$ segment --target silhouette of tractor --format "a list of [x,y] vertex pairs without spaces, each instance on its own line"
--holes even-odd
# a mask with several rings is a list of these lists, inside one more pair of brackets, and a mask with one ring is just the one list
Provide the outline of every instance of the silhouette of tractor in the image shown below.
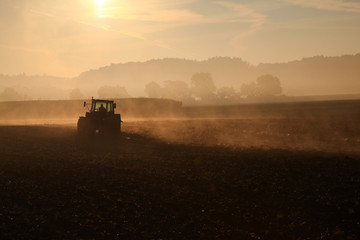
[[[77,125],[77,130],[80,135],[92,135],[97,132],[100,134],[120,134],[121,130],[121,123],[122,123],[120,114],[115,114],[114,110],[116,107],[116,102],[109,100],[92,99],[91,107],[87,113],[86,111],[86,116],[80,116]],[[84,102],[84,107],[88,105]]]

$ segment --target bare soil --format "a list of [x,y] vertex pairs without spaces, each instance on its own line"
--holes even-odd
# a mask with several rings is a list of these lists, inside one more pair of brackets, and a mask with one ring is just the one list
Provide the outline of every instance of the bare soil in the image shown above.
[[[75,126],[0,126],[0,239],[360,239],[360,158],[357,154],[358,125],[352,117],[347,124],[339,124],[336,119],[328,125],[320,124],[313,128],[308,127],[318,122],[309,120],[304,123],[284,119],[260,121],[240,120],[228,120],[221,124],[208,120],[198,120],[166,121],[162,123],[150,121],[127,122],[124,126],[124,132],[121,137],[110,139],[103,136],[96,136],[85,139],[77,138]],[[243,140],[247,137],[252,140],[250,144]],[[311,137],[313,144],[304,144]],[[318,143],[324,143],[319,147],[310,147]],[[337,129],[335,137],[330,131]],[[293,130],[290,126],[300,126]],[[291,142],[297,146],[289,147]],[[263,133],[256,135],[263,128]]]

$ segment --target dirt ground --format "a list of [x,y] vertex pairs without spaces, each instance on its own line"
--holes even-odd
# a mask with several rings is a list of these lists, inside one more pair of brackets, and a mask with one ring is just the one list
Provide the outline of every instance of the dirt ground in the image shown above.
[[100,239],[257,239],[359,239],[360,158],[337,154],[307,151],[250,148],[240,150],[218,147],[194,146],[168,143],[135,134],[125,133],[118,139],[110,140],[97,137],[85,140],[77,139],[74,127],[15,126],[11,127],[0,127],[1,140],[0,203],[0,229],[1,239]]
[[335,114],[330,118],[301,116],[287,117],[238,118],[157,120],[127,121],[123,124],[123,135],[110,139],[99,135],[83,139],[77,136],[75,124],[55,125],[0,126],[0,239],[360,239],[360,120],[349,115],[339,117]]

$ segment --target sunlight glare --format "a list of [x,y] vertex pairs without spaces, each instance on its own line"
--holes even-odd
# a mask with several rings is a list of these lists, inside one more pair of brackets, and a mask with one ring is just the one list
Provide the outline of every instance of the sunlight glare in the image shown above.
[[107,0],[94,0],[96,5],[98,6],[96,7],[102,7],[106,4]]

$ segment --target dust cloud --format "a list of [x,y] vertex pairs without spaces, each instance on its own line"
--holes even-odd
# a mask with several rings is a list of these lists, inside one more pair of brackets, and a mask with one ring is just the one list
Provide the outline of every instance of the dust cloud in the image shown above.
[[[163,141],[170,143],[211,146],[217,146],[234,148],[239,149],[251,148],[272,149],[287,149],[313,151],[340,152],[347,152],[360,153],[360,132],[357,126],[358,122],[347,125],[345,129],[342,121],[330,122],[324,119],[322,121],[311,119],[195,119],[186,120],[145,121],[128,123],[122,128],[127,132],[145,135]],[[357,132],[352,131],[356,126]]]
[[[360,154],[360,101],[336,101],[289,103],[257,104],[247,104],[230,106],[196,107],[184,107],[177,101],[153,99],[117,99],[117,112],[122,114],[122,129],[125,134],[139,134],[158,141],[164,141],[168,143],[223,147],[241,149],[248,148],[304,150],[309,151],[342,152]],[[87,108],[83,108],[83,101],[79,100],[71,101],[36,101],[0,103],[0,110],[4,113],[0,117],[0,125],[25,125],[66,126],[75,129],[78,117],[85,115]]]
[[311,151],[317,151],[360,154],[360,101],[336,101],[332,102],[289,104],[268,104],[262,105],[256,104],[252,105],[221,107],[202,107],[184,108],[184,118],[168,120],[146,120],[126,122],[123,127],[124,131],[148,136],[152,138],[171,143],[226,147],[240,149],[248,148],[277,149],[287,149]]

